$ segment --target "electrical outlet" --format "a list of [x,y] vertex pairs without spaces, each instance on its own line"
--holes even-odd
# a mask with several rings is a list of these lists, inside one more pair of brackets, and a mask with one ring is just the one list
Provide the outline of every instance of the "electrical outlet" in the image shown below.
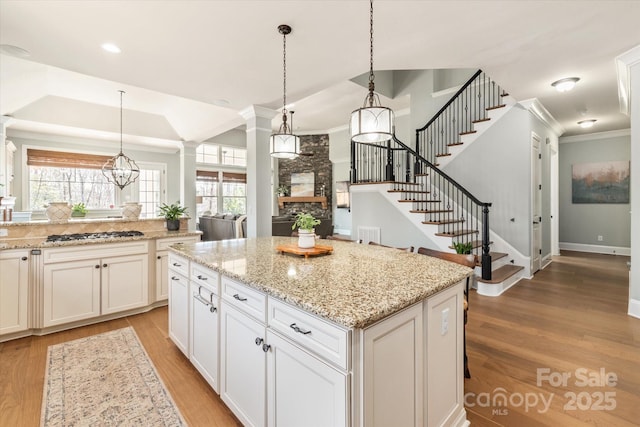
[[603,241],[603,237],[602,235],[598,235],[597,237],[597,241]]
[[1,229],[0,230],[0,237],[7,237],[8,235],[8,229],[4,228],[3,228]]
[[446,308],[442,310],[441,317],[441,335],[446,335],[448,331],[449,317],[449,308]]

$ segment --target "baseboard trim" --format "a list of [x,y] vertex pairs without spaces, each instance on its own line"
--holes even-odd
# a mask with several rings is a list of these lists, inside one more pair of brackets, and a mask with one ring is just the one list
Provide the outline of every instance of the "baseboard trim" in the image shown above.
[[595,245],[574,243],[560,242],[559,246],[561,250],[569,250],[573,251],[594,253],[607,254],[630,256],[631,254],[631,249],[628,247],[621,247],[611,246]]
[[628,314],[629,315],[640,319],[640,300],[633,299],[629,299]]

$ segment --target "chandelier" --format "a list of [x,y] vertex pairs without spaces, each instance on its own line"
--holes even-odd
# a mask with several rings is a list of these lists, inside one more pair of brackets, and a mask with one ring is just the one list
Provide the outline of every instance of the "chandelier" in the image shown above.
[[370,0],[370,65],[369,82],[368,86],[369,92],[366,96],[364,102],[363,107],[352,112],[350,125],[352,141],[363,143],[371,143],[376,144],[385,143],[392,138],[393,134],[394,120],[394,115],[391,109],[381,105],[379,97],[375,92],[373,65],[373,0]]
[[[287,25],[278,25],[278,32],[283,35],[283,97],[282,122],[278,131],[273,133],[270,137],[270,152],[271,156],[276,158],[293,159],[297,158],[300,153],[300,138],[293,134],[292,124],[290,125],[287,123],[288,115],[286,100],[286,36],[291,33],[291,27]],[[293,120],[293,111],[291,111],[292,117]]]
[[103,174],[109,182],[114,184],[122,190],[123,188],[132,183],[139,177],[140,170],[135,161],[124,155],[122,148],[123,143],[122,132],[122,116],[123,112],[122,101],[124,91],[120,90],[120,149],[119,154],[110,159],[103,165],[102,170]]

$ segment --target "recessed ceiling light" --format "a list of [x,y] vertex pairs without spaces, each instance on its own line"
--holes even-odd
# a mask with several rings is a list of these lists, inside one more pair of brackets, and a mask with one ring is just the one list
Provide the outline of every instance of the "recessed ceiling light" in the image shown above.
[[116,45],[113,43],[103,43],[101,46],[103,50],[104,50],[111,53],[121,53],[121,49]]
[[586,120],[583,120],[576,123],[582,128],[589,128],[593,126],[595,124],[596,120],[594,119],[590,119]]
[[576,84],[580,79],[576,77],[569,77],[571,78],[566,78],[556,81],[551,84],[554,88],[555,87],[558,92],[565,92],[569,91],[574,88]]
[[0,53],[18,57],[28,57],[30,56],[30,52],[24,49],[17,46],[6,44],[0,44]]

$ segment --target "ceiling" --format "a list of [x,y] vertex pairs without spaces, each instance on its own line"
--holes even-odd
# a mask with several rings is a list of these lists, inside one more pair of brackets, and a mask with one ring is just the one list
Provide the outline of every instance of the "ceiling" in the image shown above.
[[[31,54],[26,58],[0,53],[0,114],[14,117],[8,129],[86,136],[113,141],[119,136],[119,89],[124,90],[125,134],[139,143],[160,147],[178,146],[181,141],[202,141],[245,124],[238,112],[253,104],[277,110],[282,107],[282,37],[276,29],[282,23],[294,28],[287,38],[287,102],[295,104],[295,132],[300,134],[323,132],[346,125],[350,112],[362,105],[366,90],[350,79],[369,71],[369,9],[367,0],[315,1],[119,0],[63,1],[0,0],[0,44],[20,47]],[[374,66],[378,70],[414,70],[448,68],[482,68],[518,101],[537,98],[565,130],[564,136],[629,128],[629,118],[619,111],[615,57],[640,44],[640,1],[429,1],[375,0]],[[573,75],[581,79],[574,90],[560,95],[549,83]],[[383,104],[399,110],[408,106],[407,97],[383,100]],[[594,129],[580,130],[576,122],[588,118],[598,119]],[[99,48],[103,42],[113,42],[123,50],[113,55]],[[272,123],[276,128],[280,120],[277,115]]]

